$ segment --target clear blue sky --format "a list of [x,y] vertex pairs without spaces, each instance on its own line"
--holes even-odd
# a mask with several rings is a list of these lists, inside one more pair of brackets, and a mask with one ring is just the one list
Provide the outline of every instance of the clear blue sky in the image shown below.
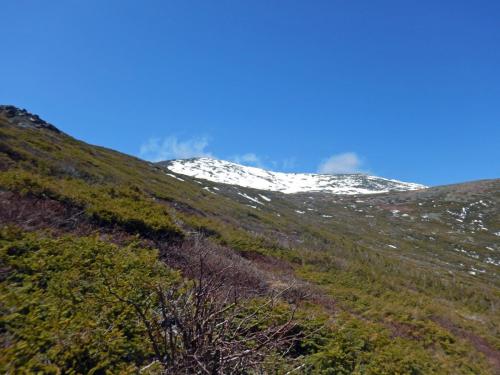
[[285,171],[310,172],[321,171],[360,170],[388,177],[434,185],[500,176],[500,1],[418,0],[233,1],[95,0],[19,0],[2,2],[0,62],[0,103],[13,104],[29,109],[79,139],[150,159],[209,154],[219,158],[257,164]]

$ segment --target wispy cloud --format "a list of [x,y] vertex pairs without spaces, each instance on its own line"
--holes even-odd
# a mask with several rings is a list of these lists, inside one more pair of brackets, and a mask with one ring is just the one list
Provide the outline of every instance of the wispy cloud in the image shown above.
[[247,153],[240,155],[236,155],[231,158],[232,161],[239,164],[254,166],[260,167],[264,167],[263,163],[261,158],[259,157],[254,153]]
[[207,137],[188,139],[189,140],[179,141],[175,135],[161,139],[162,138],[152,138],[141,145],[139,153],[140,157],[147,160],[155,162],[164,160],[189,158],[194,157],[212,157],[212,154],[206,150],[209,143]]
[[239,155],[235,155],[229,159],[235,163],[267,169],[275,171],[284,171],[291,170],[295,167],[296,163],[296,158],[294,157],[286,158],[282,160],[274,160],[264,156],[260,156],[252,152],[243,154]]
[[343,153],[334,155],[326,159],[319,165],[318,169],[318,173],[326,174],[349,173],[353,173],[362,172],[361,167],[363,163],[356,153],[352,152]]

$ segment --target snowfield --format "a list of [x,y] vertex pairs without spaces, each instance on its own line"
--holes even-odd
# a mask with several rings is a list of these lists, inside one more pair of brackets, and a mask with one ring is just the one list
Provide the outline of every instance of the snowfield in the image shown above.
[[226,161],[203,157],[205,158],[180,159],[160,163],[170,170],[176,173],[220,183],[235,185],[263,190],[283,192],[287,194],[303,192],[328,192],[334,194],[345,194],[349,195],[381,193],[391,191],[398,191],[424,189],[426,186],[414,183],[410,183],[362,174],[340,174],[336,175],[320,174],[272,172],[260,168],[245,166]]

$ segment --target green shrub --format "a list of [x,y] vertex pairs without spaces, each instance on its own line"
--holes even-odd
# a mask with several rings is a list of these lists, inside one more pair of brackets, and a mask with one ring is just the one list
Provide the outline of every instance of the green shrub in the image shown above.
[[152,354],[148,343],[144,339],[144,331],[135,314],[129,305],[121,303],[108,292],[108,285],[128,299],[143,303],[147,300],[149,291],[157,284],[167,285],[179,276],[159,262],[155,251],[142,249],[134,245],[120,247],[103,242],[96,238],[77,238],[69,236],[54,239],[39,233],[25,234],[3,229],[0,235],[0,252],[2,267],[6,272],[1,287],[2,337],[0,370],[4,373],[23,372],[60,373],[98,373],[135,372],[138,365],[150,358]]

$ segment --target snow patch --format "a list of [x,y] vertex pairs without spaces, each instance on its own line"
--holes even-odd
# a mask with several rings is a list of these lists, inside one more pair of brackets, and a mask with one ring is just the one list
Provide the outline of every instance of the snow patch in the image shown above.
[[500,266],[500,260],[497,260],[493,258],[489,257],[488,256],[485,260],[486,263],[495,265],[496,266]]
[[168,173],[165,174],[176,179],[180,181],[184,182],[185,180],[172,174]]
[[244,193],[238,192],[237,194],[249,200],[261,205],[263,205],[265,204],[261,202],[256,198],[251,197]]
[[211,188],[209,187],[203,187],[203,190],[205,190],[213,194],[217,194],[209,189]]
[[473,251],[469,251],[462,248],[454,248],[454,251],[462,253],[471,258],[475,259],[479,259],[479,255]]

